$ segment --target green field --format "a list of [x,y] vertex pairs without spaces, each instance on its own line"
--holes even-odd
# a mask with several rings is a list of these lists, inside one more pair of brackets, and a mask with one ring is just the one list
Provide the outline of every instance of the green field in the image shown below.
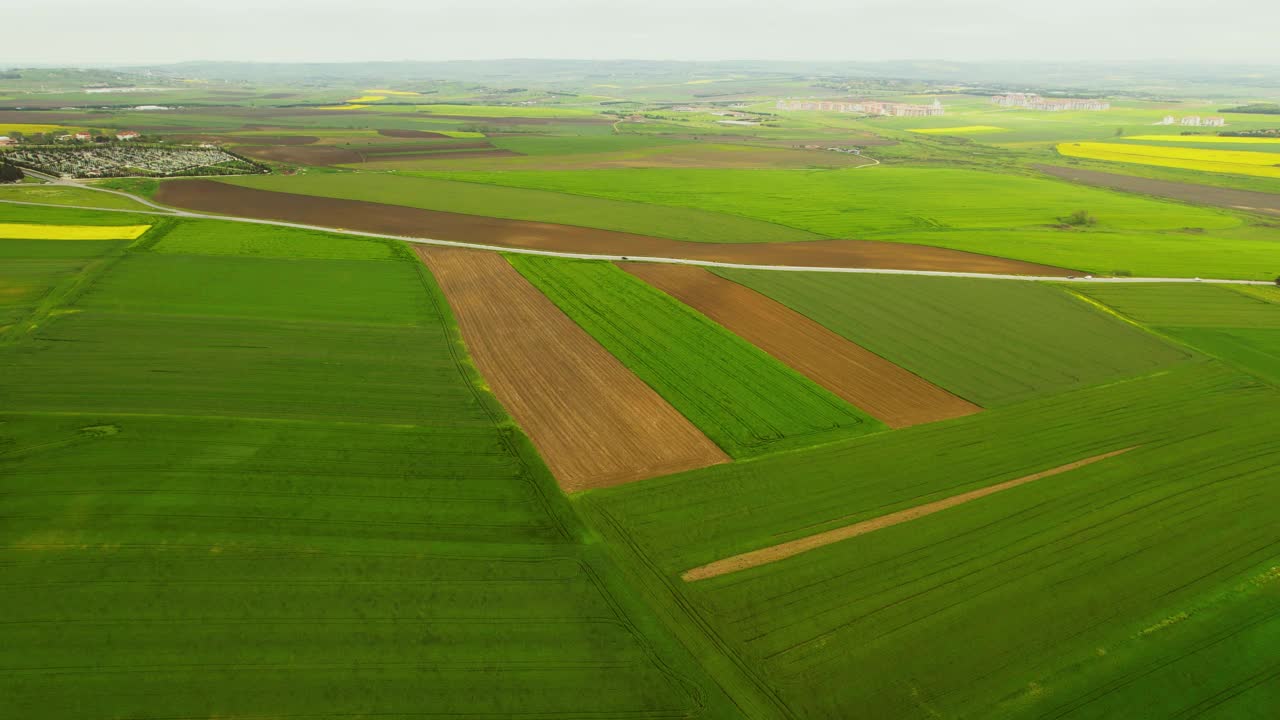
[[208,221],[197,223],[181,223],[150,244],[155,253],[191,255],[232,255],[268,258],[371,260],[403,259],[407,253],[401,244],[373,239],[363,240],[358,238],[292,228],[257,224]]
[[0,239],[0,345],[4,342],[5,335],[44,305],[58,302],[54,291],[70,282],[89,267],[101,265],[104,257],[118,251],[129,243],[121,241],[74,241],[10,240]]
[[861,237],[891,239],[895,233],[914,230],[1010,229],[1053,224],[1077,209],[1087,209],[1098,218],[1100,229],[1149,231],[1186,228],[1224,229],[1238,227],[1242,222],[1229,213],[1165,202],[1037,178],[960,169],[916,167],[880,167],[825,171],[779,170],[600,170],[587,172],[465,173],[451,178],[669,206],[700,208],[773,222],[831,237]]
[[1073,290],[1087,295],[1142,323],[1156,326],[1280,328],[1280,308],[1273,302],[1234,290],[1227,286],[1183,284],[1147,286],[1124,284],[1098,285],[1071,285]]
[[747,457],[886,429],[883,425],[692,309],[611,264],[512,255],[510,262],[569,316],[697,426],[732,457]]
[[1120,313],[1156,328],[1162,333],[1280,386],[1280,292],[1273,286],[1164,285],[1153,287],[1112,286],[1075,287],[1076,291],[1084,294]]
[[146,206],[122,196],[80,188],[64,186],[33,184],[0,185],[0,200],[6,200],[57,205],[79,206],[114,209],[143,210],[152,210]]
[[555,192],[500,187],[427,178],[381,174],[360,173],[293,176],[265,176],[237,178],[229,184],[270,190],[401,205],[426,209],[515,219],[551,222],[701,242],[782,242],[821,239],[820,235],[776,224],[693,208],[661,207],[638,202],[613,201]]
[[[685,607],[796,717],[893,717],[1169,717],[1204,704],[1225,701],[1215,717],[1249,717],[1280,700],[1276,685],[1255,682],[1277,671],[1275,655],[1265,650],[1280,632],[1276,563],[1280,537],[1269,507],[1279,499],[1272,425],[1278,420],[1275,391],[1217,366],[1196,364],[1147,378],[1083,390],[933,425],[586,494],[576,502],[611,540],[634,553],[627,561],[635,576],[666,585],[668,602]],[[1139,448],[1095,465],[763,567],[689,584],[678,580],[682,571],[722,557],[874,517],[1115,449]]]
[[[544,190],[664,207],[682,207],[739,216],[830,238],[857,238],[914,243],[1013,258],[1095,273],[1121,272],[1148,276],[1270,278],[1280,273],[1271,230],[1254,227],[1233,213],[1015,174],[939,167],[882,166],[839,170],[627,169],[623,170],[425,173],[438,178]],[[1064,225],[1064,220],[1081,209],[1096,220],[1088,226]]]
[[1055,288],[1034,283],[948,278],[755,271],[717,269],[716,273],[758,291],[810,317],[856,343],[981,406],[1003,405],[1080,386],[1153,371],[1188,359],[1191,353],[1170,345],[1101,312]]
[[[1280,116],[1218,113],[1229,104],[1277,102],[1274,76],[1152,65],[1086,67],[944,63],[589,63],[568,60],[296,65],[188,62],[153,71],[14,68],[0,73],[3,116],[15,129],[41,126],[144,130],[148,142],[222,144],[281,160],[260,175],[218,178],[237,187],[629,233],[696,243],[800,243],[847,239],[909,243],[1053,265],[1066,277],[1052,281],[707,267],[980,408],[979,412],[893,430],[697,311],[609,262],[507,253],[506,262],[606,351],[725,452],[706,454],[701,469],[565,494],[519,423],[491,391],[522,397],[530,383],[483,377],[469,353],[513,348],[470,323],[458,327],[449,301],[485,303],[482,277],[447,298],[409,243],[235,220],[155,213],[129,198],[61,183],[0,186],[0,720],[1272,720],[1280,706],[1280,218],[1211,194],[1224,207],[1176,202],[1046,177],[1045,164],[1279,194],[1280,179],[1067,157],[1054,148],[1074,143],[1280,159],[1280,139],[1217,136],[1218,129],[1155,125],[1166,115],[1226,117],[1224,132],[1280,130]],[[945,116],[901,117],[789,110],[778,99],[864,97],[945,106]],[[1027,111],[967,93],[1024,86],[1047,97],[1079,92],[1112,98],[1101,113]],[[579,403],[609,399],[536,389],[572,428]],[[152,198],[160,184],[147,178],[96,180],[96,186]],[[552,372],[577,361],[550,340],[529,366]],[[585,454],[635,439],[557,437]],[[1144,282],[1162,278],[1263,279],[1268,284]],[[854,374],[865,356],[810,358]],[[307,167],[305,158],[361,155],[367,162]],[[97,95],[93,87],[161,86],[161,91]],[[135,240],[16,240],[141,233]],[[857,256],[857,242],[801,248]]]
[[[304,232],[272,243],[237,224],[184,221],[155,242],[93,244],[98,257],[87,256],[86,243],[1,241],[0,288],[16,287],[13,260],[30,260],[21,281],[46,287],[28,320],[0,337],[0,495],[4,496],[0,551],[7,590],[0,601],[0,693],[6,713],[29,718],[137,717],[356,716],[462,712],[535,717],[732,716],[723,695],[649,611],[629,597],[600,547],[590,546],[535,452],[487,392],[466,359],[446,304],[425,268],[402,252],[357,239],[346,254],[321,235],[323,254],[347,259],[254,258],[263,241],[276,253],[318,239]],[[373,246],[385,259],[362,259]]]

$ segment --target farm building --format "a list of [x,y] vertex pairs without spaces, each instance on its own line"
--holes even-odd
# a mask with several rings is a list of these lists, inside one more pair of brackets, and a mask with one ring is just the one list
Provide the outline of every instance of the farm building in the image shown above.
[[78,132],[71,137],[76,141],[83,142],[87,142],[92,140],[92,135],[87,132]]
[[133,131],[124,131],[116,134],[117,140],[126,141],[137,139],[140,135],[140,133]]
[[0,136],[0,147],[17,145],[17,141],[7,136]]
[[1200,127],[1221,127],[1225,126],[1225,119],[1221,117],[1212,117],[1188,116],[1178,119],[1173,116],[1166,116],[1163,121],[1156,124],[1165,125],[1172,125],[1179,124],[1183,126]]

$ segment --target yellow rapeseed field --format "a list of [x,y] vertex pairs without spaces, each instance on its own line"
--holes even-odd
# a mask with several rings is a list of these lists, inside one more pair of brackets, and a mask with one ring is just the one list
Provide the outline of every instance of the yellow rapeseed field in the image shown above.
[[364,92],[372,94],[379,94],[385,96],[413,96],[420,95],[420,93],[412,91],[405,91],[386,89],[369,89]]
[[322,106],[317,108],[321,110],[352,110],[361,109],[369,107],[368,105],[360,104],[345,104],[343,105]]
[[979,133],[1006,132],[1006,129],[994,126],[980,125],[973,125],[971,126],[966,126],[943,128],[928,128],[910,129],[911,132],[926,134],[962,134]]
[[51,225],[18,223],[0,223],[0,238],[18,240],[132,240],[138,238],[149,229],[151,225],[104,226]]
[[80,130],[80,128],[76,128],[58,125],[46,124],[16,123],[12,123],[6,124],[0,123],[0,135],[9,135],[15,132],[22,133],[26,135],[41,133],[57,132],[68,133]]
[[386,99],[386,95],[366,95],[359,97],[350,99],[347,102],[351,104],[357,104],[381,101]]
[[1143,135],[1128,137],[1127,140],[1155,141],[1188,142],[1214,144],[1220,143],[1225,144],[1280,144],[1280,137],[1241,137],[1194,135]]
[[1064,156],[1223,173],[1280,178],[1280,157],[1273,153],[1136,145],[1112,143],[1081,142],[1077,143],[1064,143],[1057,146],[1058,152]]

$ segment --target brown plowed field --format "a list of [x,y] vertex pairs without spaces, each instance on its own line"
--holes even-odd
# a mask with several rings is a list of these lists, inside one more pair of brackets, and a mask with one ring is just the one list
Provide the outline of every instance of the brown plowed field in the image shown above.
[[239,144],[256,145],[308,145],[319,142],[319,138],[315,136],[298,135],[254,136],[244,135],[246,136],[226,136],[223,140]]
[[687,571],[681,575],[685,581],[692,582],[735,572],[782,560],[820,547],[923,517],[999,492],[1041,479],[1063,473],[1128,452],[1138,446],[1134,446],[1094,456],[1019,478],[843,527],[723,559]]
[[224,214],[416,237],[564,252],[693,259],[743,264],[955,271],[1060,276],[1079,273],[1055,267],[940,248],[898,243],[855,240],[834,240],[785,243],[727,244],[689,242],[560,224],[513,220],[419,209],[392,205],[253,189],[207,180],[165,181],[155,196],[159,202],[180,208]]
[[1227,208],[1248,210],[1273,215],[1280,215],[1280,194],[1241,190],[1187,183],[1151,179],[1097,171],[1046,165],[1035,165],[1035,169],[1058,178],[1078,183],[1149,195],[1193,203]]
[[378,135],[397,138],[446,138],[451,136],[436,132],[405,129],[377,129]]
[[446,138],[415,143],[383,144],[364,145],[357,149],[327,145],[307,145],[296,143],[266,143],[237,147],[237,151],[244,155],[260,160],[315,166],[349,165],[377,161],[422,161],[442,158],[471,157],[516,157],[522,155],[513,151],[496,148],[486,140],[457,142]]
[[92,126],[96,123],[113,120],[113,116],[105,113],[79,113],[15,110],[0,111],[0,124],[41,124],[74,123],[73,127],[85,127]]
[[449,300],[472,358],[494,393],[529,436],[566,492],[609,486],[729,461],[727,456],[684,417],[556,307],[497,253],[435,247],[419,246],[414,249],[431,270]]
[[472,150],[460,149],[395,155],[383,154],[370,154],[366,157],[368,162],[394,162],[398,161],[417,162],[436,160],[446,158],[466,158],[523,157],[521,153],[506,149],[492,148],[494,149],[478,149]]
[[757,292],[699,267],[648,263],[622,263],[624,269],[702,313],[859,408],[896,429],[980,412],[981,408],[958,397],[842,337],[809,318]]
[[302,165],[327,166],[350,163],[360,163],[364,156],[352,150],[326,145],[253,145],[236,148],[239,154],[258,160]]
[[318,142],[320,138],[315,136],[265,135],[249,136],[197,134],[193,135],[171,135],[172,140],[183,142],[190,142],[227,144],[257,146],[264,145],[276,145],[289,146],[310,145]]

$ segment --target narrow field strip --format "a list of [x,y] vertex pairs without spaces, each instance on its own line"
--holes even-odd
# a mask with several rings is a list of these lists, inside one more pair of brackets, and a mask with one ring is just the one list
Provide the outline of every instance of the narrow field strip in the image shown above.
[[981,408],[878,356],[786,306],[744,286],[698,267],[644,263],[623,263],[620,267],[695,309],[843,399],[896,429],[980,412]]
[[561,310],[733,458],[750,457],[885,430],[883,425],[709,318],[612,264],[513,257],[510,262]]
[[138,238],[149,229],[151,225],[101,226],[54,225],[27,223],[0,223],[0,239],[29,240],[132,240]]
[[686,571],[681,577],[687,582],[693,582],[752,568],[789,558],[828,545],[923,517],[1015,487],[1076,469],[1129,452],[1139,446],[1132,446],[1080,460],[1050,469],[898,512],[780,544],[733,556]]
[[611,485],[726,462],[729,458],[697,428],[556,307],[499,254],[434,247],[416,247],[415,251],[431,270],[451,303],[469,352],[495,394],[532,440],[566,493]]

